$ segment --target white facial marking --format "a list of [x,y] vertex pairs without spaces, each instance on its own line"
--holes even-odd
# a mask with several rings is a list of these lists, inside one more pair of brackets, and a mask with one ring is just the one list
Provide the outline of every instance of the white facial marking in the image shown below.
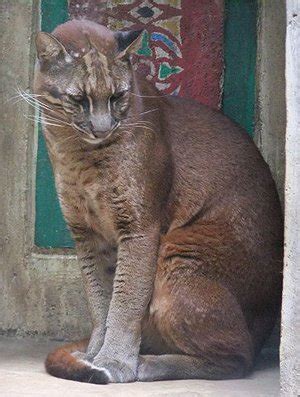
[[76,87],[74,86],[70,86],[66,89],[66,93],[69,95],[77,95],[78,93],[78,91]]
[[66,63],[70,63],[74,60],[73,59],[70,55],[66,55],[65,57],[65,61]]

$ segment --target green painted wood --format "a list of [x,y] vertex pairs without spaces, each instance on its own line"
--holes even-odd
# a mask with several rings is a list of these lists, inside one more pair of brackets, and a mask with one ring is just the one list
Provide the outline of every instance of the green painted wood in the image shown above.
[[244,127],[251,136],[253,136],[255,120],[255,77],[257,42],[257,0],[225,0],[225,44],[224,48],[225,68],[223,102],[223,110],[226,115]]
[[[73,247],[73,242],[62,215],[59,204],[55,188],[53,174],[45,143],[41,130],[41,126],[39,125],[37,161],[36,180],[36,208],[35,231],[35,244],[39,247],[47,248],[56,247]],[[68,20],[68,4],[67,0],[41,0],[41,30],[50,32],[58,25]]]
[[57,25],[63,23],[69,19],[68,8],[68,0],[41,0],[41,30],[43,31],[50,32],[54,30]]

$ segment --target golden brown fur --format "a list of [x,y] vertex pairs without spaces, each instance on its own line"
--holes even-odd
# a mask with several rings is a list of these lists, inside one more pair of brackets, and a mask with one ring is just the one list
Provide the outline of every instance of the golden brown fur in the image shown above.
[[[85,283],[94,325],[93,333],[88,344],[64,347],[49,355],[46,362],[48,372],[59,377],[99,383],[147,380],[193,378],[222,379],[244,376],[252,368],[254,360],[271,330],[280,304],[282,256],[282,219],[277,194],[269,169],[251,140],[243,130],[220,113],[188,100],[160,95],[148,82],[133,73],[126,50],[120,47],[120,40],[112,32],[87,21],[73,21],[58,27],[53,33],[59,44],[51,38],[41,37],[37,42],[40,65],[36,73],[35,90],[47,107],[59,102],[58,108],[44,108],[44,131],[55,175],[57,188],[63,212],[74,238]],[[84,92],[86,102],[76,102],[75,98],[65,98],[65,91],[71,87],[82,98]],[[59,128],[47,124],[47,116],[54,115],[63,125]],[[111,284],[104,285],[103,281],[116,268]],[[108,110],[106,98],[111,98]],[[92,114],[97,109],[97,116]]]

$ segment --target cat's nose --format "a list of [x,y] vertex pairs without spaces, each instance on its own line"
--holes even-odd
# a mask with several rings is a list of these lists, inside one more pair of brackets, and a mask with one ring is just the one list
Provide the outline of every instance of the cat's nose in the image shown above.
[[105,123],[101,124],[100,123],[96,123],[92,121],[89,122],[89,128],[90,130],[95,136],[100,137],[107,133],[116,127],[118,123],[117,122],[116,120],[112,119],[111,119],[109,123]]

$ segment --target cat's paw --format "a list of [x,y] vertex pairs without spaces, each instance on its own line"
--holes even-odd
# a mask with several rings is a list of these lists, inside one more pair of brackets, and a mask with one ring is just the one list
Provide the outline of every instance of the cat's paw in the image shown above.
[[131,366],[124,362],[106,357],[98,354],[92,362],[93,368],[97,368],[97,370],[102,372],[107,379],[107,383],[124,383],[133,382],[137,380],[136,372],[131,367]]

